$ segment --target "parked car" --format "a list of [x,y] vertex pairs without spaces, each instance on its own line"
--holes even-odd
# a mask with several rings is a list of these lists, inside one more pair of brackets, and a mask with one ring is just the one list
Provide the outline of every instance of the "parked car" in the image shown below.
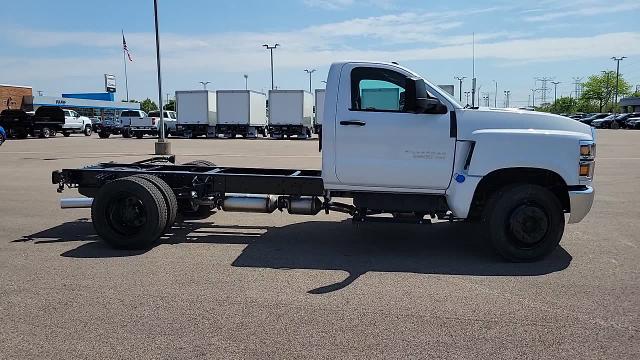
[[23,139],[29,137],[27,136],[46,138],[53,136],[61,130],[65,122],[65,118],[63,110],[56,106],[41,106],[34,112],[28,112],[18,109],[7,109],[0,112],[0,125],[5,129],[7,138],[12,138]]
[[[173,111],[169,111],[165,110],[163,115],[164,119],[165,132],[165,136],[176,134],[177,113]],[[160,111],[151,111],[148,115],[149,118],[151,118],[151,125],[155,130],[155,135],[158,135],[158,126],[160,122]]]
[[120,113],[119,119],[121,124],[123,137],[128,138],[132,137],[131,129],[132,121],[135,119],[141,120],[148,116],[144,111],[140,110],[125,110]]
[[7,137],[7,135],[3,127],[1,125],[0,127],[0,145],[2,145],[6,139]]
[[624,113],[622,114],[613,114],[606,117],[602,119],[594,120],[591,125],[596,128],[607,128],[611,129],[626,128],[627,124],[626,122],[628,118],[632,117],[633,113]]
[[640,115],[637,116],[628,118],[626,122],[626,125],[628,129],[640,129]]
[[579,120],[581,122],[588,125],[592,125],[592,122],[595,120],[604,118],[610,115],[609,113],[597,113],[590,116],[588,116]]
[[65,122],[62,126],[62,132],[65,137],[69,137],[71,133],[82,133],[86,136],[90,136],[92,133],[92,123],[91,119],[85,116],[80,116],[77,112],[73,110],[63,109],[65,118]]
[[130,137],[129,128],[127,128],[126,136],[124,131],[122,125],[119,120],[108,119],[96,124],[95,125],[95,130],[100,138],[108,138],[112,135],[120,135],[120,133],[124,137]]

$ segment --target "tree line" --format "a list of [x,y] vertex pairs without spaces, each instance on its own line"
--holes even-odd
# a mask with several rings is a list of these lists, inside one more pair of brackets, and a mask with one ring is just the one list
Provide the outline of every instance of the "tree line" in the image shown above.
[[[158,105],[152,100],[149,98],[147,98],[142,101],[141,102],[136,100],[129,100],[129,102],[134,103],[140,103],[140,109],[145,112],[148,113],[152,111],[158,110]],[[169,100],[168,103],[167,103],[163,105],[163,109],[169,111],[175,111],[175,100]],[[124,103],[127,100],[123,100]]]
[[[558,97],[552,104],[544,104],[540,107],[536,107],[536,110],[560,114],[580,113],[611,112],[615,110],[619,112],[619,105],[615,103],[616,71],[603,71],[599,74],[590,75],[587,81],[582,84],[582,90],[579,97],[573,96],[566,96]],[[632,93],[632,86],[624,79],[621,73],[618,82],[618,102],[621,97],[630,96],[640,96],[640,92]]]

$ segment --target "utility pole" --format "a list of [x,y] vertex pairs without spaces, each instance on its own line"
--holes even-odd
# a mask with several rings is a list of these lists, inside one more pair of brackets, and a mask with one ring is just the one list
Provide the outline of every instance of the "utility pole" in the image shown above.
[[458,80],[459,82],[459,99],[461,103],[462,101],[462,88],[463,80],[466,79],[466,76],[462,76],[462,77],[455,76],[454,78]]
[[248,74],[244,74],[243,76],[245,81],[245,90],[248,90]]
[[547,82],[548,82],[553,79],[551,78],[547,77],[543,77],[534,79],[541,82],[541,89],[539,89],[541,92],[541,105],[546,103],[546,97],[548,89],[547,86]]
[[554,86],[554,104],[557,100],[557,85],[561,83],[557,81],[553,81],[551,82]]
[[621,61],[627,57],[624,56],[620,57],[612,57],[611,59],[617,62],[616,71],[616,78],[615,91],[614,110],[614,114],[617,113],[618,93],[619,79],[619,75],[620,61]]
[[572,80],[573,80],[574,90],[575,96],[577,100],[580,96],[580,90],[581,82],[583,78],[577,77],[573,77]]
[[[601,71],[602,74],[606,76],[605,82],[606,82],[605,86],[606,86],[605,90],[604,107],[606,108],[609,101],[611,97],[610,80],[610,72],[608,71]],[[602,105],[602,100],[601,103]]]
[[505,101],[505,107],[508,108],[509,108],[510,104],[509,105],[510,95],[510,90],[505,90],[504,93],[506,98]]
[[472,107],[475,107],[475,102],[476,86],[477,80],[475,74],[475,32],[473,32],[472,35]]
[[306,69],[304,70],[309,76],[309,92],[312,93],[312,74],[318,70],[314,69]]
[[209,81],[199,81],[199,84],[200,82],[203,86],[203,90],[207,90],[207,84],[212,83]]
[[496,80],[492,80],[494,83],[495,81],[495,89],[494,104],[494,108],[497,108],[497,104],[498,88],[498,84]]
[[280,46],[280,44],[276,43],[273,45],[263,44],[262,46],[266,48],[266,49],[270,51],[270,55],[271,73],[271,89],[273,90],[275,89],[274,84],[274,74],[273,55],[273,50]]
[[531,89],[532,93],[532,107],[535,108],[535,92],[538,90],[536,89]]
[[171,152],[171,143],[165,140],[164,117],[163,104],[161,71],[160,44],[158,18],[158,7],[157,0],[154,0],[154,10],[155,28],[157,75],[159,101],[160,121],[158,126],[159,134],[159,138],[155,145],[155,155],[169,155]]
[[469,91],[465,91],[464,93],[466,96],[466,105],[469,105],[469,97],[471,92]]

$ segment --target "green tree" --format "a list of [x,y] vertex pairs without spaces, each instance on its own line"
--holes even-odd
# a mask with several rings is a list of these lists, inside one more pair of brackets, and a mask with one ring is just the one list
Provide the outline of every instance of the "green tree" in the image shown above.
[[169,100],[169,102],[163,106],[163,109],[169,111],[175,111],[175,100]]
[[140,103],[141,109],[142,110],[147,113],[152,112],[150,111],[158,110],[158,108],[157,104],[150,99],[148,98],[147,98]]
[[560,114],[562,113],[567,114],[576,112],[577,106],[578,101],[574,98],[565,96],[559,98],[552,104],[547,107],[548,111],[553,113]]
[[[597,105],[598,111],[601,112],[604,110],[611,110],[618,104],[613,104],[616,84],[616,75],[615,71],[605,71],[600,74],[590,76],[587,81],[583,85],[583,91],[581,96],[581,100]],[[631,85],[624,79],[620,73],[618,87],[618,98],[630,93]]]

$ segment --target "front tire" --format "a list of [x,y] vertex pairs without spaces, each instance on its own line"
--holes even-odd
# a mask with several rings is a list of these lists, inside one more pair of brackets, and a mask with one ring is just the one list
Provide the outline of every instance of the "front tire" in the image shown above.
[[85,136],[91,136],[92,132],[92,130],[91,126],[85,126],[84,130],[83,132]]
[[49,138],[51,135],[51,130],[47,127],[43,127],[40,132],[39,137],[44,138]]
[[98,134],[99,138],[105,139],[110,137],[111,134],[108,132],[106,132],[102,131],[104,132],[99,132]]
[[91,215],[94,228],[99,236],[109,245],[118,249],[147,249],[153,246],[164,232],[168,218],[166,204],[160,191],[149,181],[139,178],[128,177],[112,181],[102,186],[93,202]]
[[552,192],[541,186],[529,184],[518,184],[505,187],[499,190],[492,195],[483,213],[483,221],[495,250],[507,260],[515,262],[530,262],[545,257],[555,250],[561,240],[564,230],[564,213],[560,202]]

